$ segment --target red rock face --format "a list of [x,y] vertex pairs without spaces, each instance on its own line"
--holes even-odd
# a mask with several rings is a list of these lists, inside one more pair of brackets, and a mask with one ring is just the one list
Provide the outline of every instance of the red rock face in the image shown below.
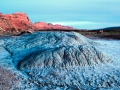
[[7,32],[17,31],[15,32],[27,30],[32,30],[36,29],[36,28],[32,22],[31,23],[28,17],[25,13],[19,13],[9,14],[3,15],[5,14],[0,13],[0,27],[4,30],[9,31]]
[[44,30],[49,28],[47,23],[45,22],[36,22],[34,25],[39,29]]
[[15,32],[32,31],[37,30],[53,30],[51,29],[58,30],[75,30],[75,28],[67,26],[63,26],[58,24],[54,25],[50,23],[42,22],[38,22],[34,24],[31,22],[26,13],[21,13],[7,14],[3,15],[5,14],[0,13],[0,32],[3,31],[1,32],[6,32],[10,33]]
[[53,30],[51,29],[58,30],[77,30],[75,28],[68,26],[64,26],[57,24],[54,25],[50,23],[42,22],[38,22],[34,24],[38,29],[42,29],[43,30],[48,29]]

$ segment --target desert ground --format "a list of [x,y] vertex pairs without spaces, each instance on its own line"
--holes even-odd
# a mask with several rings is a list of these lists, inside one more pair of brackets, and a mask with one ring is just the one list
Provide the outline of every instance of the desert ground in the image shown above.
[[88,89],[89,90],[97,90],[95,89],[102,90],[106,89],[110,90],[111,89],[116,90],[120,89],[120,65],[119,67],[120,61],[120,40],[116,39],[108,38],[103,38],[91,36],[86,37],[76,32],[54,31],[42,31],[40,32],[35,32],[31,34],[26,34],[19,36],[15,36],[1,37],[0,40],[0,71],[2,72],[0,77],[0,84],[1,82],[0,89],[3,90],[11,90],[15,89],[22,90],[48,90],[46,89],[61,90],[67,89],[70,90],[80,90],[80,89],[84,90]]

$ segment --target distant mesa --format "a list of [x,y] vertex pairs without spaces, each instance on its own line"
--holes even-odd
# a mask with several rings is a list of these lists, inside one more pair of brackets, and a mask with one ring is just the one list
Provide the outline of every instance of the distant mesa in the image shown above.
[[35,26],[40,29],[45,30],[46,29],[50,29],[63,30],[75,30],[75,28],[68,26],[64,26],[57,24],[53,25],[52,23],[41,22],[37,22],[36,24],[35,22]]
[[28,31],[32,32],[36,30],[38,31],[41,30],[75,30],[77,29],[69,26],[63,26],[58,24],[54,25],[50,23],[42,22],[40,22],[32,23],[26,13],[22,12],[16,12],[18,13],[8,14],[4,14],[0,13],[0,34],[7,35],[16,35],[21,33],[22,32],[30,32]]

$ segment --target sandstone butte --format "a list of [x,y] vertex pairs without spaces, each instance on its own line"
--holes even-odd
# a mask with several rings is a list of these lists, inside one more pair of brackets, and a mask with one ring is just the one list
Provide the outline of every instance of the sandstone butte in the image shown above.
[[10,35],[8,34],[15,35],[20,34],[22,32],[30,32],[44,30],[76,30],[75,28],[68,26],[64,26],[57,24],[53,25],[52,23],[40,22],[32,23],[26,13],[20,12],[16,13],[10,14],[4,14],[0,13],[0,34],[2,35],[6,34],[4,35]]

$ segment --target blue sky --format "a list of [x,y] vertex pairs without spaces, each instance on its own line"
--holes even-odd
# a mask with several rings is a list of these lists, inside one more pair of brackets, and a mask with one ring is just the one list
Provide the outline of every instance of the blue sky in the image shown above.
[[44,21],[45,22],[56,24],[56,23],[64,25],[69,25],[77,28],[84,29],[91,29],[107,27],[112,26],[120,26],[120,0],[1,0],[0,3],[0,12],[5,13],[3,14],[19,12],[23,12],[27,13],[32,22]]

